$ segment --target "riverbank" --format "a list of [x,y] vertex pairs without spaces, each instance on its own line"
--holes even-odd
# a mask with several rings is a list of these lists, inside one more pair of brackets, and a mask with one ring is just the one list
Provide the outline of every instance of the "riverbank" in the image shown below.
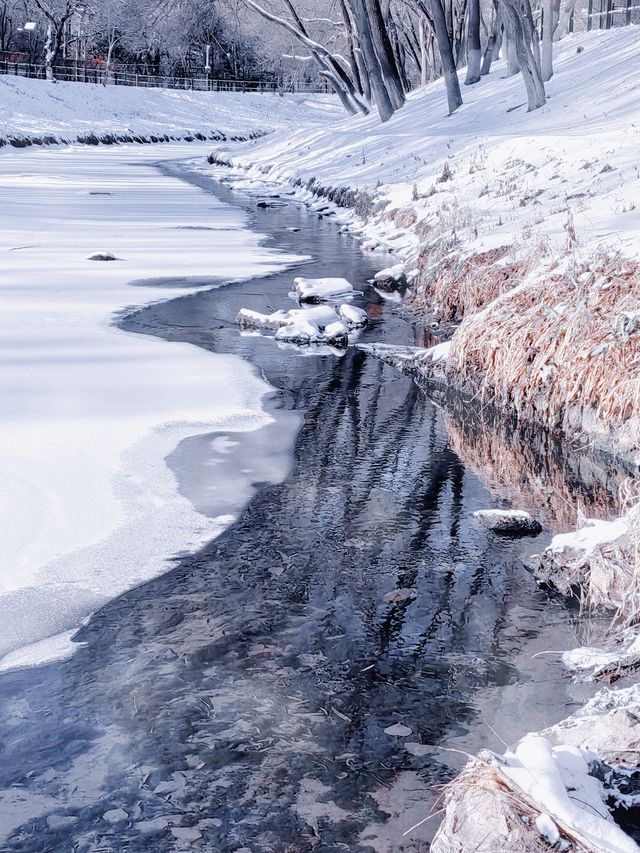
[[[640,177],[635,166],[640,131],[633,117],[640,116],[640,69],[635,59],[637,28],[577,35],[559,42],[555,74],[549,85],[549,104],[531,114],[524,113],[520,78],[504,81],[500,64],[478,85],[465,90],[466,104],[453,116],[445,117],[440,81],[411,94],[406,107],[382,127],[371,118],[350,119],[328,128],[273,135],[267,144],[216,148],[215,157],[245,170],[248,177],[296,186],[302,196],[334,211],[366,245],[379,244],[398,252],[412,278],[410,309],[439,326],[456,328],[448,362],[448,383],[465,387],[522,420],[562,431],[623,459],[636,471],[640,460],[640,422],[636,368],[640,354],[636,331],[640,292],[637,262],[640,239]],[[624,83],[620,84],[619,67],[625,66]]]
[[157,89],[129,86],[108,86],[61,81],[51,82],[1,74],[0,79],[0,145],[18,148],[74,143],[92,145],[124,143],[165,143],[175,141],[239,141],[255,139],[277,130],[314,126],[318,126],[341,115],[339,104],[330,96],[263,93],[205,92]]

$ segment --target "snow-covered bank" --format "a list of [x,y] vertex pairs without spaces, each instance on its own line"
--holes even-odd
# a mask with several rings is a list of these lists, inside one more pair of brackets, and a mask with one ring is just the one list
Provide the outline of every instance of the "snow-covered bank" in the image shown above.
[[[403,256],[407,271],[416,271],[410,304],[417,313],[464,324],[454,338],[448,380],[464,384],[526,420],[582,436],[608,453],[618,453],[633,465],[640,459],[640,418],[637,390],[638,327],[631,319],[640,308],[640,278],[637,261],[640,254],[640,175],[636,167],[640,134],[640,64],[637,52],[637,27],[573,35],[557,43],[556,73],[548,85],[549,100],[545,108],[526,114],[521,78],[503,79],[505,66],[499,65],[477,85],[464,88],[465,105],[451,117],[446,116],[441,80],[410,95],[407,105],[383,126],[373,117],[345,120],[329,127],[276,135],[241,148],[220,146],[216,156],[245,169],[250,177],[295,184],[305,197],[337,205],[338,216],[355,223],[354,234],[381,242]],[[530,337],[539,328],[544,345],[535,350]],[[559,295],[555,303],[547,281],[552,280]]]
[[27,145],[32,141],[43,144],[80,141],[95,144],[99,141],[164,141],[180,139],[245,139],[286,128],[321,124],[341,114],[339,104],[331,96],[216,92],[198,92],[132,87],[107,86],[68,82],[57,83],[0,75],[0,144]]
[[[245,214],[197,188],[162,174],[151,166],[158,153],[130,146],[107,149],[53,149],[0,153],[0,191],[6,202],[0,212],[0,334],[4,343],[0,371],[0,451],[2,536],[0,540],[0,654],[69,630],[101,604],[125,590],[167,570],[169,557],[215,536],[229,521],[229,517],[205,518],[181,494],[163,459],[187,436],[225,429],[232,441],[270,421],[261,404],[269,387],[235,356],[214,355],[196,347],[123,332],[112,326],[115,311],[186,293],[185,288],[128,287],[131,280],[200,276],[211,282],[264,275],[293,260],[260,245],[260,236],[247,230]],[[164,147],[167,156],[191,155],[194,146]],[[109,262],[87,260],[98,251],[112,252],[120,260]],[[225,490],[212,471],[211,488]],[[46,658],[50,652],[41,644],[37,654]],[[60,654],[60,636],[53,643]]]
[[431,847],[433,853],[462,853],[472,849],[481,853],[557,850],[578,853],[629,853],[640,849],[630,836],[614,822],[610,809],[616,807],[622,810],[637,807],[640,802],[640,788],[637,777],[637,752],[640,745],[640,725],[637,715],[640,698],[639,685],[617,691],[603,690],[572,716],[538,735],[527,735],[514,750],[501,755],[486,750],[476,759],[472,759],[445,793],[445,816]]

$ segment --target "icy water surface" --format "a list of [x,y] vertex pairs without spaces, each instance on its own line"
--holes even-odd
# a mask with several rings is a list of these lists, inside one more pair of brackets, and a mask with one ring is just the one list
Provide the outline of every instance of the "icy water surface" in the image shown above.
[[[435,802],[434,786],[449,779],[462,759],[446,749],[501,745],[482,718],[507,740],[566,716],[578,697],[554,656],[532,657],[537,652],[576,644],[576,620],[570,609],[537,589],[522,559],[542,544],[498,538],[477,527],[470,513],[493,504],[491,494],[453,449],[445,418],[411,382],[353,347],[344,354],[304,355],[260,336],[240,336],[232,320],[240,306],[263,310],[293,305],[287,297],[293,273],[202,292],[146,308],[120,320],[124,329],[243,355],[276,390],[267,404],[276,422],[265,429],[232,437],[222,433],[185,440],[167,460],[185,494],[205,515],[217,516],[216,473],[221,465],[238,472],[232,503],[245,509],[236,523],[200,553],[177,558],[174,571],[120,597],[95,615],[77,637],[83,644],[71,660],[0,676],[0,846],[11,851],[164,851],[190,849],[252,853],[426,850],[433,821],[404,836]],[[330,223],[290,203],[277,209],[255,210],[255,199],[216,189],[223,197],[252,208],[255,227],[278,245],[312,257],[303,268],[308,275],[343,275],[364,290],[360,300],[374,321],[361,340],[412,343],[424,334],[365,284],[386,258],[367,258]]]

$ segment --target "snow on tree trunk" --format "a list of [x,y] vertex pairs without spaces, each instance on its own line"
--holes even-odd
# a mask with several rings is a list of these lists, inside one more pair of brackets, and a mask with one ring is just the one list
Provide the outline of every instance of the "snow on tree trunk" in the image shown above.
[[462,105],[462,98],[451,42],[444,11],[441,0],[428,0],[433,22],[445,80],[449,111],[450,115]]
[[52,25],[48,24],[46,32],[45,47],[45,75],[47,81],[54,81],[53,64],[55,52]]
[[480,20],[480,0],[469,0],[467,19],[467,43],[466,47],[467,61],[467,72],[465,81],[465,85],[470,85],[480,81],[481,61]]

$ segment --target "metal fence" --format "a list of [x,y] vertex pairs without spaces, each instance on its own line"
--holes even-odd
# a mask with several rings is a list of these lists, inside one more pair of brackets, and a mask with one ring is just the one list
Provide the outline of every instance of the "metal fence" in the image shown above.
[[606,29],[640,23],[640,6],[629,0],[617,4],[610,0],[588,0],[587,13],[587,30],[598,29]]
[[[249,80],[214,79],[208,76],[196,77],[145,74],[120,67],[106,69],[88,64],[74,62],[54,66],[53,73],[56,80],[96,84],[174,89],[189,91],[205,91],[293,93],[321,94],[330,92],[329,86],[325,82]],[[44,65],[0,58],[0,73],[37,79],[46,79],[46,69]]]

